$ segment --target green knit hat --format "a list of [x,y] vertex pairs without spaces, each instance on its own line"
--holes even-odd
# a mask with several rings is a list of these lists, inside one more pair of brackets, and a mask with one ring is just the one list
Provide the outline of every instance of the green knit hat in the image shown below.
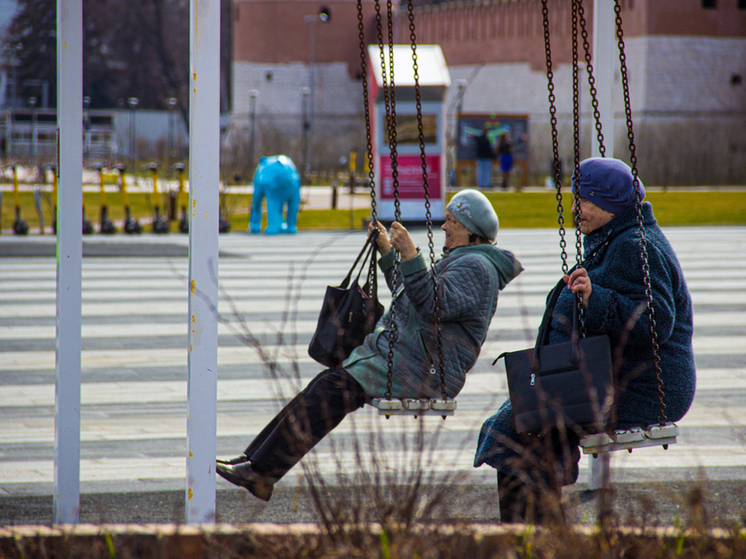
[[497,235],[499,224],[497,215],[487,197],[478,190],[470,189],[465,189],[456,194],[449,203],[446,209],[463,225],[470,231],[494,243]]

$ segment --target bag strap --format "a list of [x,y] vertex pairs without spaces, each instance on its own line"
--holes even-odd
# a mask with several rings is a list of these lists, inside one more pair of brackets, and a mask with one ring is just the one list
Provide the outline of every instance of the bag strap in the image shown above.
[[553,289],[548,300],[543,316],[537,337],[535,345],[537,349],[541,346],[547,344],[554,308],[562,290],[566,285],[563,279],[560,279],[556,286]]
[[377,276],[377,252],[375,243],[371,243],[371,251],[367,257],[366,257],[369,261],[367,276],[367,280],[362,289],[364,293],[368,295],[368,296],[377,300],[378,287]]
[[361,249],[350,269],[339,287],[344,288],[348,287],[355,269],[363,256],[366,252],[368,253],[363,260],[363,264],[357,274],[356,279],[358,281],[364,267],[364,263],[370,258],[371,251],[375,253],[375,241],[379,233],[378,229],[373,229],[367,238],[365,243]]
[[[541,322],[534,349],[534,360],[538,362],[538,354],[541,346],[546,345],[548,341],[549,330],[551,323],[554,308],[562,290],[566,285],[563,279],[561,278],[550,294]],[[508,352],[503,352],[493,361],[493,365],[501,358]]]
[[[536,370],[540,369],[540,358],[541,348],[549,343],[549,332],[553,315],[554,309],[558,299],[566,285],[563,279],[560,279],[550,294],[544,313],[535,344],[532,363],[532,369]],[[580,356],[578,343],[579,337],[578,297],[574,296],[576,300],[573,306],[573,311],[571,341],[573,341],[573,349],[571,358],[573,362],[580,362]],[[493,365],[501,358],[505,356],[507,352],[503,352],[493,361]]]
[[[534,361],[532,368],[540,369],[540,358],[541,348],[549,343],[549,333],[554,310],[557,301],[562,292],[566,287],[564,280],[560,279],[551,293],[544,313],[534,349]],[[572,354],[571,358],[573,362],[580,362],[580,354],[578,345],[580,336],[579,331],[578,300],[578,296],[575,294],[575,304],[573,304],[572,329],[571,334],[572,348]]]

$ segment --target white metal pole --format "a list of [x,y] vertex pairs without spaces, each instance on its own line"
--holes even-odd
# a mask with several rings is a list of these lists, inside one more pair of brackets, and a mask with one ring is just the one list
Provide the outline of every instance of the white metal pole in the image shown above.
[[57,0],[58,117],[58,144],[57,259],[56,318],[56,372],[53,523],[58,524],[75,524],[79,522],[80,465],[80,394],[81,372],[81,290],[82,268],[82,119],[83,115],[82,66],[82,0]]
[[[607,157],[614,157],[614,123],[613,100],[614,73],[616,66],[615,18],[614,7],[614,0],[594,0],[593,21],[593,63],[601,123]],[[591,143],[593,156],[600,156],[599,148],[595,133]]]
[[190,0],[190,148],[189,171],[190,196],[189,253],[189,294],[187,456],[186,516],[187,523],[214,523],[216,514],[215,500],[216,482],[215,476],[217,385],[218,228],[219,216],[219,147],[220,19],[220,1]]
[[[605,152],[607,157],[614,157],[614,125],[613,96],[614,74],[616,57],[614,0],[594,0],[593,21],[593,63],[600,117],[604,139]],[[590,455],[590,472],[589,489],[593,490],[610,487],[610,453],[600,453],[597,459]],[[597,157],[601,155],[596,134],[592,133],[592,156]]]

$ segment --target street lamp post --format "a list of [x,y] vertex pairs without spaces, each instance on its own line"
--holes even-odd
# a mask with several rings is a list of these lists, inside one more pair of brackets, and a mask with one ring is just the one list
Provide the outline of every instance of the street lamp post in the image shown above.
[[174,119],[174,112],[177,102],[176,98],[170,96],[166,101],[169,111],[169,133],[168,158],[171,160],[178,159],[175,154],[175,147],[176,127]]
[[136,170],[137,172],[137,159],[136,136],[136,114],[135,110],[139,103],[139,99],[135,97],[128,98],[128,103],[130,110],[130,156],[132,163],[132,167],[134,175],[134,184],[137,185]]
[[448,176],[449,181],[452,187],[457,183],[458,165],[458,151],[460,128],[459,120],[463,110],[463,100],[467,83],[466,79],[459,79],[457,82],[458,86],[457,99],[456,97],[455,119],[452,130],[450,155],[446,161],[449,167]]
[[35,109],[37,102],[37,98],[34,96],[28,98],[28,103],[31,109],[32,115],[31,142],[30,150],[32,158],[35,158],[36,154],[37,136],[36,113]]
[[254,89],[250,91],[249,118],[249,159],[250,163],[249,168],[249,174],[253,176],[255,161],[255,130],[256,108],[256,100],[258,95],[258,91]]
[[90,135],[89,131],[90,127],[90,120],[88,111],[91,101],[91,96],[83,96],[83,107],[84,111],[83,118],[84,138],[83,149],[83,155],[84,165],[87,158],[90,146]]
[[305,16],[304,21],[309,24],[310,28],[309,39],[309,82],[308,93],[304,95],[304,100],[308,97],[306,112],[306,118],[304,118],[304,154],[303,152],[304,163],[303,176],[307,174],[306,165],[310,165],[308,154],[306,153],[310,148],[313,141],[313,128],[315,105],[315,39],[316,29],[316,22],[327,23],[331,21],[331,13],[329,9],[324,7],[315,15],[309,15]]
[[310,125],[308,118],[308,100],[310,93],[310,89],[305,87],[301,89],[302,133],[301,158],[302,156],[301,183],[305,186],[307,183],[308,150],[308,137]]

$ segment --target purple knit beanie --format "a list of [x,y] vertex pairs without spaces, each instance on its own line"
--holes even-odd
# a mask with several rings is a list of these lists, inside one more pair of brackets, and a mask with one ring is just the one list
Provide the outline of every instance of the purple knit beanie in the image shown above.
[[[579,180],[573,174],[572,187],[575,193],[578,183],[580,195],[599,207],[613,214],[618,214],[628,207],[634,206],[635,202],[634,184],[631,168],[619,159],[594,157],[586,159],[579,164]],[[645,198],[645,190],[642,182],[638,177],[638,182],[641,200]]]

